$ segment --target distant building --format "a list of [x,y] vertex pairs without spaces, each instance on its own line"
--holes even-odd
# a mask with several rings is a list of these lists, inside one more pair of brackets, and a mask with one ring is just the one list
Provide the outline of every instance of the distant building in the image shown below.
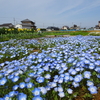
[[74,26],[70,27],[71,30],[79,30],[80,28],[80,27],[76,25],[72,25]]
[[3,23],[5,24],[1,24],[0,27],[1,28],[14,28],[14,25],[11,23]]
[[21,21],[22,25],[21,23],[22,27],[22,28],[33,29],[31,28],[36,29],[35,22],[32,21],[28,19],[23,20]]
[[22,29],[22,25],[21,24],[17,24],[16,26],[15,24],[15,28],[19,28]]
[[100,21],[98,21],[98,25],[100,28]]
[[68,26],[64,26],[60,29],[67,30],[69,30],[69,27]]
[[97,29],[100,29],[100,21],[98,21],[98,25],[94,25],[96,26],[93,28]]
[[49,31],[56,31],[60,29],[58,27],[50,26],[49,27],[48,26],[46,30]]
[[33,29],[31,28],[36,29],[35,22],[32,21],[28,19],[24,19],[26,20],[22,20],[21,23],[22,24],[19,24],[15,25],[15,28],[20,28],[25,29],[23,28],[29,29]]

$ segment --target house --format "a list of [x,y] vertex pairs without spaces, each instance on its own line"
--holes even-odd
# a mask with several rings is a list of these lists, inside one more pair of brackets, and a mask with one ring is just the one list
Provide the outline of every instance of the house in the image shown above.
[[31,28],[36,29],[35,22],[32,21],[28,19],[23,20],[21,21],[22,25],[21,23],[22,27],[22,28],[33,29]]
[[11,23],[3,23],[5,24],[1,24],[0,27],[1,28],[14,28],[14,25]]
[[74,26],[70,27],[71,30],[79,30],[80,28],[80,27],[76,25],[72,25]]
[[22,29],[22,25],[21,24],[17,24],[16,26],[15,24],[15,28],[19,28]]
[[98,21],[98,25],[95,25],[95,29],[100,29],[100,21]]
[[49,27],[48,26],[46,30],[49,31],[56,31],[60,29],[58,27],[50,26]]
[[67,26],[63,26],[62,29],[65,30],[69,30],[69,27]]

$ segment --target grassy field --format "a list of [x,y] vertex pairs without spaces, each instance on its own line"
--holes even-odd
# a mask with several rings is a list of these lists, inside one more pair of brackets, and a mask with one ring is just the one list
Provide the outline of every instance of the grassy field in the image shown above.
[[33,33],[19,33],[17,34],[1,34],[0,37],[0,42],[5,41],[7,41],[11,39],[19,39],[17,40],[22,39],[29,39],[43,37],[44,35],[43,34]]
[[60,35],[58,36],[63,35],[76,36],[77,35],[88,36],[86,35],[100,36],[100,32],[98,31],[50,31],[48,32],[47,31],[40,33],[36,32],[32,33],[20,33],[16,34],[12,33],[11,35],[11,33],[5,34],[0,34],[0,42],[5,41],[7,41],[11,39],[28,39],[37,38],[44,37],[48,35],[52,35],[56,36]]
[[44,35],[84,35],[82,36],[88,35],[89,32],[87,31],[52,31],[48,32],[45,32]]

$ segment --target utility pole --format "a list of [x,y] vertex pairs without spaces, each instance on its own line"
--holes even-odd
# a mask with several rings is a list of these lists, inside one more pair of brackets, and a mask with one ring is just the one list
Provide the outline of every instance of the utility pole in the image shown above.
[[15,18],[13,18],[14,24],[14,28],[15,26]]
[[81,22],[80,24],[80,29],[81,27]]

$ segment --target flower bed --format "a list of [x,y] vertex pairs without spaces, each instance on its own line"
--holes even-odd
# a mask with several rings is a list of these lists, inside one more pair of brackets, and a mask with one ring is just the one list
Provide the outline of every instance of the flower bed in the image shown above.
[[[22,51],[27,50],[27,52],[29,52],[28,48],[30,47],[30,50],[38,49],[41,52],[31,52],[26,55],[25,52],[21,52],[23,56],[25,53],[25,56],[17,60],[15,59],[10,60],[12,61],[5,61],[1,63],[0,64],[0,100],[71,100],[76,98],[80,96],[86,100],[92,99],[94,94],[97,94],[100,87],[100,37],[92,36],[84,36],[86,37],[81,36],[78,36],[74,37],[66,37],[46,38],[42,38],[38,40],[40,41],[34,40],[29,40],[17,41],[11,40],[15,42],[10,41],[9,40],[8,48],[6,44],[4,48],[3,46],[1,49],[2,52],[4,49],[3,57],[5,54],[6,50],[9,50],[10,56],[19,57],[15,55],[15,51],[17,55]],[[10,42],[11,42],[12,48],[13,49],[9,48],[9,46]],[[7,43],[8,42],[2,42],[3,45]],[[17,51],[18,46],[20,49]],[[30,45],[34,44],[34,46]]]

